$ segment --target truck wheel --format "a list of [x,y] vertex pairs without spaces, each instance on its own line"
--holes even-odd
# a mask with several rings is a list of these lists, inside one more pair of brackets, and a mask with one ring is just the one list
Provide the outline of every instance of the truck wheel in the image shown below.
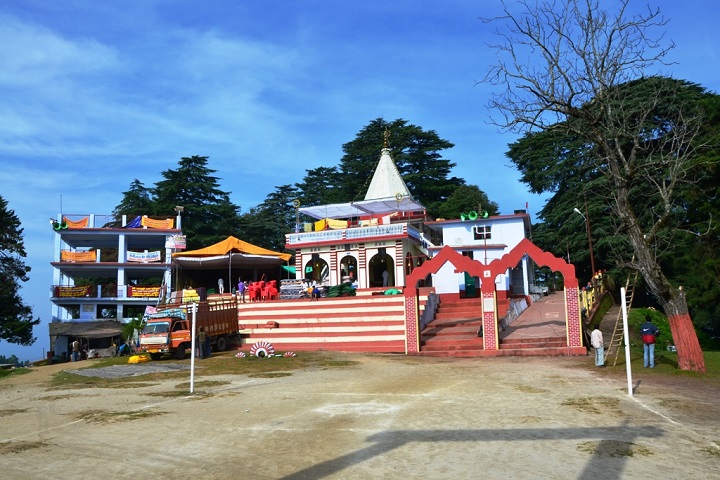
[[175,358],[178,360],[182,360],[184,359],[186,354],[184,345],[179,345],[175,352]]
[[217,338],[217,343],[216,345],[217,351],[222,352],[226,350],[227,348],[227,339],[225,336],[221,336]]
[[156,361],[161,359],[162,355],[161,353],[150,353],[150,356],[152,360]]

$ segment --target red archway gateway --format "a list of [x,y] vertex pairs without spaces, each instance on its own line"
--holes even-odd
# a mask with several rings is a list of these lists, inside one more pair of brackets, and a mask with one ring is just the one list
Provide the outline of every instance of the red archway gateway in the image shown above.
[[481,262],[462,255],[448,246],[444,246],[433,258],[426,261],[406,276],[404,292],[405,299],[406,353],[419,353],[420,341],[420,334],[418,326],[419,314],[418,287],[418,281],[425,279],[428,275],[437,273],[444,264],[448,262],[455,266],[455,273],[467,272],[471,275],[483,278],[483,274],[486,270],[485,265]]
[[584,354],[585,350],[582,344],[582,330],[580,310],[578,281],[575,275],[575,267],[564,260],[542,250],[527,239],[523,239],[508,253],[501,258],[494,260],[488,265],[460,254],[448,246],[443,247],[437,255],[414,270],[406,279],[406,286],[404,290],[406,326],[406,354],[419,352],[420,341],[418,327],[418,282],[428,275],[437,273],[446,262],[450,262],[455,268],[455,273],[466,272],[482,279],[481,291],[483,302],[483,341],[485,351],[499,350],[495,278],[518,264],[524,255],[528,255],[536,264],[547,267],[563,274],[565,282],[566,330],[569,354]]

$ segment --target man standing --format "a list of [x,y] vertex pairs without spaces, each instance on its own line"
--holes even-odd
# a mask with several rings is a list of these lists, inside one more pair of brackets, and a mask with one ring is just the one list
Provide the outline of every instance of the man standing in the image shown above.
[[218,281],[218,290],[221,295],[224,293],[224,282],[223,278],[219,278]]
[[604,344],[603,335],[597,326],[591,333],[591,342],[592,346],[595,350],[595,363],[597,367],[604,368]]
[[242,299],[242,303],[246,303],[245,298],[245,292],[246,288],[245,284],[241,278],[239,278],[238,287],[237,286],[238,297]]
[[200,327],[196,340],[198,352],[198,356],[201,360],[206,357],[206,334],[203,327]]
[[72,361],[74,362],[78,361],[78,357],[80,352],[80,344],[78,340],[76,339],[77,340],[73,341],[71,345],[72,349]]
[[655,342],[659,331],[658,327],[653,324],[650,316],[646,314],[646,322],[642,324],[640,330],[644,347],[644,368],[654,368],[655,364],[654,357]]

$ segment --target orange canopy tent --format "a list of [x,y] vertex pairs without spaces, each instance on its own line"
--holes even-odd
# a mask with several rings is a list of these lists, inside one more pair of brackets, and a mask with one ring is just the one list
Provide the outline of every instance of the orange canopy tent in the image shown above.
[[272,268],[290,260],[292,254],[276,252],[257,246],[231,236],[226,239],[210,246],[195,250],[172,253],[173,262],[183,268],[205,268],[210,269],[231,266],[235,268]]

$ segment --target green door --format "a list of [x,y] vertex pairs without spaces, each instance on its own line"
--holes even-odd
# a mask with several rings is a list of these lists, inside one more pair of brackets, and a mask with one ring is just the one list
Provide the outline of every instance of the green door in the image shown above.
[[465,296],[468,298],[473,298],[477,296],[476,290],[475,279],[466,272],[465,273]]

